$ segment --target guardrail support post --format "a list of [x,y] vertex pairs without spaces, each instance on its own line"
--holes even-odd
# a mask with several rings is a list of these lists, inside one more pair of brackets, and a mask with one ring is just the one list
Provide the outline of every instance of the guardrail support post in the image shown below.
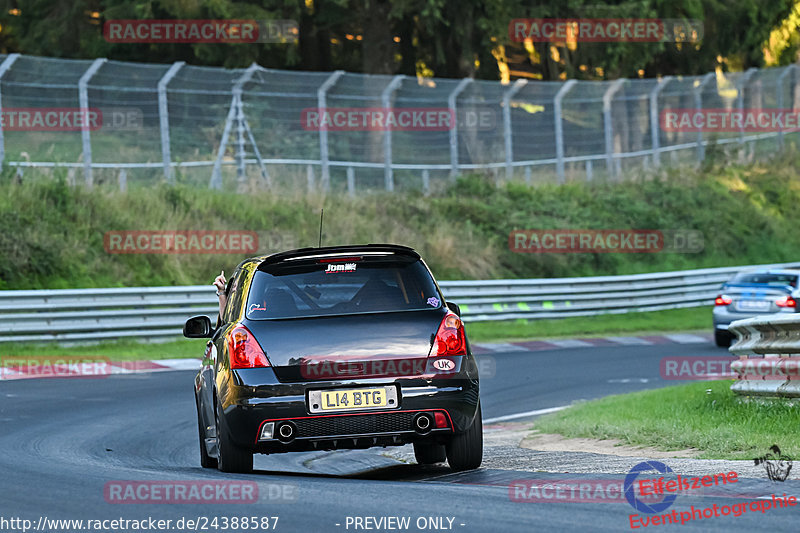
[[[392,164],[392,134],[391,129],[387,128],[384,137],[384,175],[385,187],[387,191],[394,191],[394,186]],[[387,115],[390,108],[390,99],[392,94],[401,83],[405,77],[404,75],[396,75],[383,91],[381,95],[382,106]]]
[[108,59],[102,58],[97,58],[90,66],[87,70],[81,77],[78,84],[79,94],[79,101],[80,111],[83,116],[81,131],[84,160],[84,172],[85,182],[88,187],[93,186],[92,165],[91,140],[90,131],[88,123],[89,108],[88,93],[88,83],[92,77]]
[[[6,72],[10,69],[14,62],[20,57],[20,53],[12,53],[7,56],[0,66],[0,81],[1,81]],[[2,121],[0,121],[0,167],[5,160],[5,152],[4,137],[2,125]],[[0,89],[0,114],[2,111],[2,92]]]
[[649,106],[651,133],[653,166],[657,168],[660,164],[660,119],[658,105],[658,96],[673,78],[672,76],[665,76],[659,80],[650,92],[649,97]]
[[169,184],[174,184],[174,173],[171,166],[171,153],[169,128],[168,107],[167,85],[186,62],[180,61],[173,64],[166,72],[159,81],[157,85],[158,92],[159,116],[162,155],[164,166],[164,173]]
[[564,84],[555,95],[553,104],[554,106],[554,121],[555,133],[556,155],[557,160],[556,165],[557,175],[559,184],[564,183],[565,179],[564,149],[563,132],[562,101],[567,92],[578,82],[574,79],[566,82]]
[[464,78],[459,83],[448,96],[448,106],[453,114],[455,122],[449,133],[450,153],[450,163],[451,167],[450,176],[451,180],[455,179],[458,173],[458,126],[457,115],[457,99],[459,94],[464,91],[473,80],[472,78]]
[[[791,74],[790,80],[794,79],[793,73],[797,67],[797,66],[793,64],[788,66],[787,66],[783,73],[778,77],[777,84],[777,108],[782,111],[785,105],[784,100],[784,79]],[[782,127],[778,133],[779,145],[780,149],[784,147],[784,132]],[[792,87],[793,83],[790,82],[789,93],[792,94]],[[0,70],[2,69],[2,65],[0,65]],[[0,163],[3,161],[0,158]]]
[[513,169],[512,165],[513,161],[513,148],[511,124],[510,102],[512,97],[527,84],[527,80],[523,79],[518,79],[505,93],[503,97],[503,119],[504,135],[505,153],[506,175],[506,180],[511,180]]
[[[326,99],[328,90],[333,86],[344,73],[344,70],[336,70],[322,84],[317,91],[318,107],[318,111],[320,118],[319,140],[320,146],[321,180],[323,190],[327,192],[330,188],[329,155],[328,135],[327,126],[322,125],[323,118],[327,107]],[[348,174],[348,181],[351,175]]]

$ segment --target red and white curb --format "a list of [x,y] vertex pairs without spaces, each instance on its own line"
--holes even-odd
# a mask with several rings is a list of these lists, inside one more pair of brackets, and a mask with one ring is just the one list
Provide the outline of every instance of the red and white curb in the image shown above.
[[616,336],[573,339],[555,339],[551,340],[499,343],[471,343],[472,351],[477,354],[492,353],[540,351],[573,348],[582,348],[602,346],[641,346],[661,344],[706,344],[712,342],[712,335],[702,335],[678,333],[674,334],[643,336]]
[[[38,378],[101,378],[109,375],[130,374],[186,370],[198,370],[203,360],[194,358],[129,361],[107,361],[100,359],[93,362],[89,370],[79,365],[69,365],[70,356],[64,356],[65,365],[60,365],[57,357],[51,357],[41,358],[51,360],[50,366],[41,366],[22,370],[4,367],[0,368],[0,380],[16,380]],[[36,364],[41,364],[41,361],[34,360]]]

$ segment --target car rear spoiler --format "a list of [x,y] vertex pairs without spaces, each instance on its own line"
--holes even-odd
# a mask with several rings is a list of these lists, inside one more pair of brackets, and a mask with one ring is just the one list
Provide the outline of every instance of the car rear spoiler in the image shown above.
[[367,253],[396,254],[412,259],[420,259],[419,255],[414,249],[405,246],[389,244],[369,244],[365,245],[354,245],[323,247],[316,248],[310,247],[283,252],[271,255],[265,258],[260,264],[258,268],[260,271],[264,267],[280,263],[291,260],[322,257],[329,255],[351,254],[355,255]]
[[725,283],[722,288],[752,288],[756,289],[767,290],[771,289],[788,293],[792,293],[796,288],[789,285],[772,285],[752,283]]

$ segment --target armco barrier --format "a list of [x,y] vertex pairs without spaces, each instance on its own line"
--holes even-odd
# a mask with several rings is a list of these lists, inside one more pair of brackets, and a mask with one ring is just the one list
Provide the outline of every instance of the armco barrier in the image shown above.
[[[514,280],[447,281],[439,283],[447,298],[460,306],[465,319],[472,321],[551,318],[645,311],[712,305],[720,285],[741,269],[760,267],[800,267],[800,263],[717,268],[620,276]],[[188,317],[199,314],[217,316],[217,300],[212,285],[198,286],[91,289],[0,291],[0,342],[79,342],[134,338],[145,340],[169,339],[179,336],[183,324]]]
[[729,331],[737,335],[737,339],[730,349],[733,354],[740,356],[740,360],[732,362],[730,369],[738,374],[736,382],[731,386],[731,390],[742,395],[800,398],[800,315],[788,315],[773,315],[736,321],[730,325]]

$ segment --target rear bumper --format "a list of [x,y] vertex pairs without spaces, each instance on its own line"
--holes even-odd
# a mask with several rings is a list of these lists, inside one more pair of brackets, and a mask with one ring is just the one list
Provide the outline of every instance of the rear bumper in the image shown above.
[[[766,316],[777,313],[758,313],[733,311],[723,306],[718,306],[713,309],[712,313],[714,328],[717,331],[727,331],[730,324],[734,321],[761,316]],[[790,313],[796,312],[790,309],[778,311],[777,314]]]
[[[347,381],[305,383],[279,383],[270,368],[236,371],[237,379],[227,387],[222,412],[235,443],[242,447],[260,453],[273,453],[319,449],[364,448],[375,446],[399,445],[420,440],[436,440],[443,442],[456,433],[464,432],[471,424],[477,412],[479,385],[477,379],[435,379],[409,378],[390,380],[371,379]],[[384,408],[347,413],[317,414],[309,412],[307,400],[309,390],[333,388],[360,388],[393,384],[398,388],[398,406],[393,409]],[[436,427],[433,423],[430,430],[421,432],[415,428],[415,418],[422,415],[429,416],[431,423],[435,421],[434,412],[443,413],[447,427]],[[280,426],[287,423],[293,427],[291,440],[278,438]],[[274,433],[272,439],[259,439],[263,426],[273,422]],[[247,386],[248,382],[258,382],[257,386]]]

